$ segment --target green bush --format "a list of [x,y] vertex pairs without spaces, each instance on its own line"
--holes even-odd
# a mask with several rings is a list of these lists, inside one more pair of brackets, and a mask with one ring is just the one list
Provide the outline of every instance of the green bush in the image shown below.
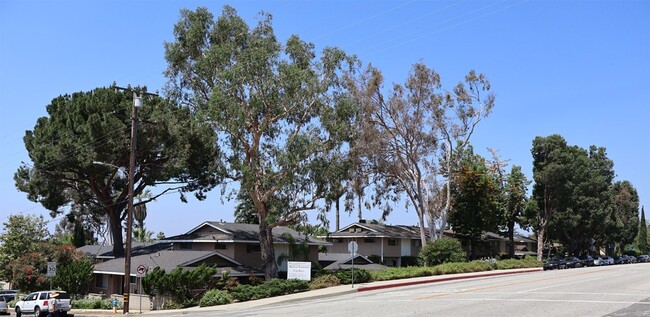
[[232,296],[228,292],[220,290],[214,289],[212,290],[208,290],[203,296],[199,302],[199,306],[202,307],[221,305],[228,304],[232,302],[233,300]]
[[272,279],[262,284],[253,286],[254,285],[239,285],[233,288],[229,291],[232,296],[232,298],[238,301],[243,301],[259,299],[270,297],[283,295],[306,290],[309,289],[309,284],[307,281],[297,280],[288,280]]
[[394,267],[381,270],[371,272],[371,280],[376,281],[392,280],[399,279],[417,277],[428,276],[435,275],[433,267],[402,267],[400,268]]
[[[109,310],[113,308],[112,303],[112,299],[82,299],[74,301],[74,308],[79,309],[98,309]],[[118,309],[122,309],[122,302],[118,301]]]
[[431,266],[448,262],[464,262],[466,259],[466,254],[462,248],[461,244],[458,240],[451,238],[444,237],[431,242],[427,243],[420,252],[419,256],[424,264],[427,266]]
[[211,281],[216,272],[216,268],[202,264],[192,270],[185,270],[179,267],[168,273],[158,267],[144,277],[142,282],[145,293],[151,296],[160,295],[171,295],[176,303],[184,307],[188,307],[196,304],[196,299],[192,295],[192,290],[199,289],[206,287]]
[[381,256],[377,255],[372,255],[368,256],[369,261],[370,260],[374,263],[381,264],[383,263],[381,259]]
[[507,269],[526,268],[530,268],[539,267],[543,266],[543,263],[538,261],[535,258],[530,257],[519,260],[515,259],[501,260],[496,263],[496,269]]
[[340,281],[335,275],[331,274],[326,274],[328,275],[322,275],[317,277],[313,280],[311,282],[308,289],[312,290],[330,287],[335,286],[341,285]]
[[368,270],[362,269],[343,269],[345,270],[340,270],[335,273],[336,277],[338,278],[341,284],[352,284],[352,277],[354,273],[354,283],[363,283],[367,282],[371,280],[371,275]]

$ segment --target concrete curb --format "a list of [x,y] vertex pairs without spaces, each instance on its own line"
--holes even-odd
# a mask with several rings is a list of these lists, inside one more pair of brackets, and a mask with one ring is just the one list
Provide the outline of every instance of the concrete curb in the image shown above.
[[506,272],[493,271],[488,273],[468,275],[464,275],[446,276],[442,275],[428,279],[399,282],[395,282],[388,284],[377,285],[369,286],[363,286],[357,289],[358,292],[370,291],[380,289],[408,286],[423,284],[449,281],[466,279],[497,276],[516,274],[536,272],[542,271],[542,268],[534,268],[532,269],[528,269],[516,271],[504,271]]

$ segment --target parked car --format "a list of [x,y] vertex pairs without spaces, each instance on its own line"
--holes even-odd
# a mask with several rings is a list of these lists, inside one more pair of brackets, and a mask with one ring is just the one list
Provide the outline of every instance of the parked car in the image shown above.
[[575,257],[568,257],[563,259],[566,268],[578,268],[583,266],[581,261],[579,258]]
[[8,304],[4,297],[0,296],[0,314],[6,315],[10,314]]
[[0,290],[0,297],[3,297],[7,303],[14,300],[17,294],[17,291],[15,290]]
[[600,257],[602,265],[613,265],[614,263],[614,259],[612,257],[606,256],[602,256]]
[[624,256],[615,256],[613,257],[614,261],[614,264],[618,265],[621,264],[627,264],[627,258]]
[[555,258],[557,259],[550,259],[545,262],[543,268],[545,270],[562,269],[566,268],[564,260]]
[[40,291],[31,293],[20,301],[16,302],[15,307],[16,317],[20,317],[23,313],[35,316],[39,316],[47,314],[49,305],[48,305],[50,298],[56,296],[57,302],[57,309],[61,312],[60,316],[67,316],[67,312],[71,310],[71,302],[69,294],[63,291]]
[[636,257],[632,256],[627,255],[629,256],[627,256],[628,263],[634,264],[632,263],[637,263],[637,261]]
[[650,255],[641,255],[637,256],[637,262],[640,263],[650,262]]
[[594,266],[595,264],[595,259],[589,255],[584,255],[578,257],[581,261],[583,266]]

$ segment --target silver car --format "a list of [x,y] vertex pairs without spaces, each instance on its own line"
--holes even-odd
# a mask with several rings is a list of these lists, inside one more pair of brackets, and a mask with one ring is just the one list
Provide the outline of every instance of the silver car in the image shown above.
[[0,296],[0,314],[9,314],[9,311],[8,304],[3,296]]

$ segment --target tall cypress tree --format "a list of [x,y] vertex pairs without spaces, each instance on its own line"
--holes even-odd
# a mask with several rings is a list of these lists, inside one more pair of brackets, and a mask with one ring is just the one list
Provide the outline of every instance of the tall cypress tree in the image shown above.
[[648,245],[648,238],[647,231],[648,229],[646,223],[644,209],[642,206],[641,220],[637,239],[638,249],[639,252],[643,254],[648,254],[649,250]]

